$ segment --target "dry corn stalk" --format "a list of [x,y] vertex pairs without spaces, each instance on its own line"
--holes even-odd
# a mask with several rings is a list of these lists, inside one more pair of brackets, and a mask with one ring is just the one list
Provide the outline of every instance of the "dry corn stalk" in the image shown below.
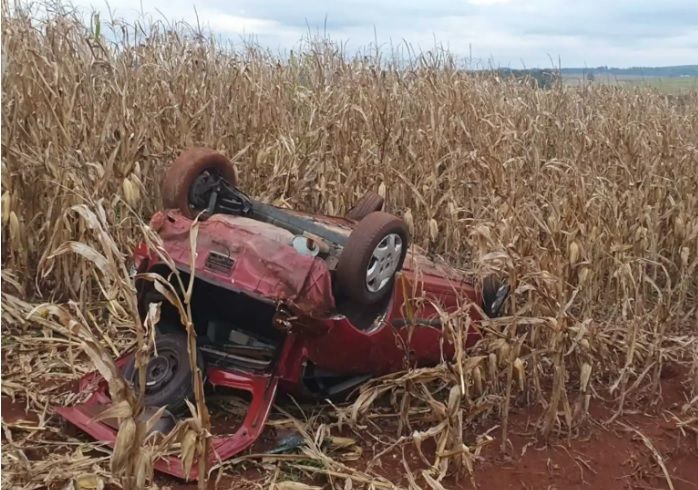
[[[210,146],[232,155],[245,149],[240,159],[240,180],[245,190],[259,198],[314,211],[342,214],[367,188],[387,197],[386,209],[403,215],[416,243],[456,264],[501,271],[515,287],[516,336],[508,318],[484,323],[482,344],[447,367],[394,375],[366,387],[353,408],[358,422],[385,393],[400,401],[398,409],[405,418],[419,417],[418,404],[446,405],[451,384],[466,392],[459,406],[467,411],[464,422],[491,415],[506,401],[548,407],[541,425],[545,435],[574,430],[594,392],[619,399],[619,413],[633,396],[658,394],[661,369],[668,363],[695,364],[696,299],[698,295],[698,210],[695,134],[698,130],[698,92],[670,98],[654,90],[598,86],[542,91],[516,81],[463,72],[449,56],[431,52],[397,64],[378,57],[348,59],[332,42],[307,43],[289,59],[279,59],[250,45],[233,54],[220,50],[214,40],[183,24],[131,25],[101,21],[101,31],[57,4],[40,15],[24,4],[2,8],[2,145],[3,394],[24,398],[38,411],[51,399],[69,402],[58,382],[79,377],[89,364],[64,331],[24,317],[37,302],[73,300],[89,325],[99,324],[98,339],[112,356],[129,347],[135,337],[126,296],[106,297],[97,277],[76,253],[91,254],[79,245],[64,245],[67,253],[48,259],[59,247],[90,232],[85,220],[64,210],[99,198],[114,216],[108,231],[120,251],[128,251],[140,234],[140,221],[132,216],[124,203],[144,220],[161,205],[158,181],[165,165],[183,146]],[[52,386],[40,386],[31,372],[46,372]],[[689,403],[683,418],[691,422],[696,404]],[[107,251],[93,263],[109,267]],[[523,332],[526,336],[516,356],[512,355]],[[3,455],[3,478],[10,472]],[[445,409],[438,412],[453,424]],[[26,468],[45,468],[29,462]]]

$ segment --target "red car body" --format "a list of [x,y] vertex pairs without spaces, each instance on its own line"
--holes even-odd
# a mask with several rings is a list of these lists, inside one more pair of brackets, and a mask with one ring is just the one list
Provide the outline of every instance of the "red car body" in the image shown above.
[[[438,308],[451,313],[469,302],[482,305],[482,297],[465,273],[430,259],[415,246],[411,247],[401,271],[397,274],[390,298],[375,312],[354,311],[335,297],[332,287],[331,265],[321,258],[301,254],[291,244],[293,234],[270,224],[239,216],[217,214],[200,223],[193,269],[196,278],[212,287],[234,292],[273,306],[275,326],[282,330],[277,355],[267,369],[255,371],[211,365],[207,367],[207,384],[251,392],[252,398],[245,420],[234,435],[214,437],[211,464],[226,459],[250,446],[261,433],[277,391],[324,397],[323,393],[309,393],[307,378],[309,368],[349,379],[377,376],[416,366],[434,365],[452,356],[454,347],[443,339]],[[81,381],[79,389],[94,391],[88,401],[78,406],[57,409],[61,415],[97,439],[113,444],[117,428],[92,418],[110,403],[106,383],[96,374],[90,374]],[[188,273],[192,270],[190,242],[191,220],[175,210],[155,213],[150,226],[162,237],[163,246],[180,271]],[[142,246],[135,252],[137,272],[168,272],[156,254]],[[349,219],[295,213],[340,233],[350,234],[355,222]],[[180,477],[185,477],[180,461],[174,456],[156,461],[155,469]],[[467,346],[478,339],[477,329],[473,328],[467,333]],[[480,319],[478,308],[469,308],[474,327]],[[141,300],[145,295],[145,285],[139,284]],[[198,478],[194,464],[189,479]]]

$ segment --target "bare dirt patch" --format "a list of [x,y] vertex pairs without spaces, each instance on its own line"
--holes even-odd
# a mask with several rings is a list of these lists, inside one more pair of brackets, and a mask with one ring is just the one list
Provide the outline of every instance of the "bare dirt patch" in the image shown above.
[[[687,391],[682,383],[688,373],[669,370],[662,382],[662,398],[653,409],[644,412],[641,405],[626,409],[626,413],[612,422],[605,424],[614,415],[617,405],[592,401],[591,419],[577,437],[555,439],[546,444],[536,439],[534,422],[539,419],[540,410],[535,408],[513,408],[510,418],[510,435],[505,454],[500,451],[499,428],[491,431],[494,440],[484,451],[480,462],[476,465],[472,481],[467,475],[450,475],[442,482],[445,488],[530,489],[550,488],[581,489],[628,489],[632,488],[655,489],[670,488],[656,457],[643,440],[643,435],[661,457],[674,489],[698,489],[698,439],[695,433],[682,433],[674,416],[680,414]],[[369,467],[402,489],[409,486],[405,464],[415,474],[426,467],[412,443],[396,444],[393,450],[385,452],[374,442],[394,438],[396,426],[392,421],[382,425],[383,433],[373,433],[344,431],[343,435],[358,437],[364,457],[348,465],[365,471]],[[232,485],[250,486],[263,481],[265,475],[259,466],[250,462],[240,466],[240,473],[228,472],[219,481],[220,488]],[[269,427],[250,452],[260,453],[268,450],[289,434]],[[180,489],[195,488],[195,486],[161,476],[158,483]],[[287,475],[309,484],[322,485],[327,482],[317,478],[304,478],[300,475]],[[429,458],[434,450],[433,444],[425,443],[423,450]]]

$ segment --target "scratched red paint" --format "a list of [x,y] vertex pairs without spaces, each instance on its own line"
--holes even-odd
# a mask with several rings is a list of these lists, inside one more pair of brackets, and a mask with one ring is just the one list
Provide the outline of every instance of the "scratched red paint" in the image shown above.
[[[326,263],[322,258],[300,255],[291,245],[293,234],[276,226],[242,217],[220,214],[200,223],[196,245],[195,269],[197,277],[229,289],[244,292],[249,295],[272,303],[284,303],[292,309],[314,317],[327,316],[335,307],[330,274]],[[191,222],[176,211],[168,211],[163,220],[158,212],[153,218],[158,226],[160,235],[170,256],[180,268],[189,270],[191,263],[190,232]],[[211,251],[233,259],[231,272],[219,272],[206,267],[206,260]]]
[[[273,225],[238,216],[215,215],[199,224],[194,265],[196,278],[275,304],[283,304],[299,316],[281,342],[278,359],[267,372],[255,374],[235,369],[208,368],[209,383],[250,392],[252,399],[248,412],[240,428],[232,436],[214,437],[212,462],[228,458],[248,447],[260,435],[277,389],[301,395],[307,394],[302,377],[307,364],[343,375],[380,375],[413,366],[433,365],[453,355],[454,347],[443,339],[441,329],[428,322],[439,318],[438,308],[451,312],[468,303],[481,304],[482,298],[464,273],[445,264],[437,264],[416,247],[411,248],[402,270],[398,273],[389,303],[381,319],[368,328],[359,328],[337,311],[332,290],[331,273],[324,259],[300,255],[291,245],[293,234]],[[92,373],[84,377],[79,390],[93,392],[85,404],[56,409],[62,416],[97,439],[113,444],[117,432],[105,423],[93,420],[95,413],[109,405],[107,384],[98,374]],[[192,221],[176,210],[155,213],[150,225],[162,238],[164,248],[180,270],[190,271],[192,258],[190,243]],[[140,272],[146,272],[161,264],[156,253],[140,245],[133,254]],[[341,218],[294,213],[333,227],[338,232],[350,232],[354,222]],[[167,457],[154,463],[157,470],[184,478],[182,465],[176,457]],[[466,346],[478,339],[477,322],[481,319],[477,310],[470,309],[471,326],[465,337]],[[211,253],[229,260],[223,268],[207,266],[207,259]],[[411,302],[415,298],[425,298],[429,301]],[[188,478],[197,479],[194,472]]]

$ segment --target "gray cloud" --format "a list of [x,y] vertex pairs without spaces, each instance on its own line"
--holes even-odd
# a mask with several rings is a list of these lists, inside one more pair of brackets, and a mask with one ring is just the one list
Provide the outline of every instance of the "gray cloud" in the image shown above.
[[627,40],[630,45],[633,40],[640,42],[645,38],[670,38],[685,34],[695,33],[698,29],[698,3],[671,4],[667,3],[643,3],[638,1],[631,4],[613,4],[605,5],[601,2],[590,2],[571,7],[562,7],[554,11],[534,12],[513,17],[508,22],[505,12],[501,12],[505,19],[504,23],[517,33],[524,35],[561,35],[613,40]]
[[[426,2],[418,0],[357,0],[338,2],[311,0],[231,0],[200,1],[196,0],[142,0],[142,9],[147,12],[161,11],[170,19],[195,20],[194,4],[201,23],[222,37],[234,40],[251,35],[273,50],[293,49],[307,32],[326,34],[346,45],[349,50],[357,50],[377,40],[381,45],[407,43],[417,49],[431,49],[437,41],[458,55],[465,56],[472,52],[479,60],[505,66],[550,66],[550,60],[560,58],[564,66],[698,64],[698,3],[693,0],[594,0],[579,2],[560,0],[435,0]],[[116,14],[132,18],[141,10],[141,0],[111,0],[110,5]],[[75,0],[87,7],[93,5],[105,11],[103,0]]]

